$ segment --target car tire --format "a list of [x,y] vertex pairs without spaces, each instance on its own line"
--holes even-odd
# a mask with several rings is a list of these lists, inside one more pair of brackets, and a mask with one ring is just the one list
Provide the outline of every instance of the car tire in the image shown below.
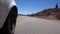
[[6,20],[4,25],[2,29],[2,33],[9,34],[14,34],[16,23],[17,13],[17,9],[14,9],[17,7],[14,6],[10,11]]

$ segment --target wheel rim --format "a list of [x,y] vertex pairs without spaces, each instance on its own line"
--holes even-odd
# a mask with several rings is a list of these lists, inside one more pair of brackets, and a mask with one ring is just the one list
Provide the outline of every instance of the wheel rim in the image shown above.
[[15,29],[15,23],[16,19],[13,15],[13,17],[10,17],[9,22],[8,26],[9,25],[8,27],[10,32],[10,33],[14,33]]

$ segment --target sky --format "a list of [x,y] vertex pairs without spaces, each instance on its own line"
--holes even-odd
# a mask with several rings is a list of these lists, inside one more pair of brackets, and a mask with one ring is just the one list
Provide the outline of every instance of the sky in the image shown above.
[[58,6],[60,7],[60,0],[15,0],[16,4],[18,8],[18,14],[25,14],[25,15],[27,14],[31,14],[36,13],[49,8],[55,8],[56,3],[58,2]]

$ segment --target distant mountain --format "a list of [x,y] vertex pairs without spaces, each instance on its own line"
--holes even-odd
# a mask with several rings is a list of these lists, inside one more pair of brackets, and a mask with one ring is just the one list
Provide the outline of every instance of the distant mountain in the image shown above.
[[18,16],[26,16],[23,14],[18,14]]
[[34,14],[29,15],[29,16],[41,18],[53,19],[60,19],[60,8],[50,8],[52,9],[47,9]]

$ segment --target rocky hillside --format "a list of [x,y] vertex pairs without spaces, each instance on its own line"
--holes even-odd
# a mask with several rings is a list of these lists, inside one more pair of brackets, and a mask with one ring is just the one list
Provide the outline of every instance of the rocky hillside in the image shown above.
[[53,8],[51,9],[47,9],[34,14],[29,15],[29,16],[41,18],[53,19],[60,19],[60,8]]

